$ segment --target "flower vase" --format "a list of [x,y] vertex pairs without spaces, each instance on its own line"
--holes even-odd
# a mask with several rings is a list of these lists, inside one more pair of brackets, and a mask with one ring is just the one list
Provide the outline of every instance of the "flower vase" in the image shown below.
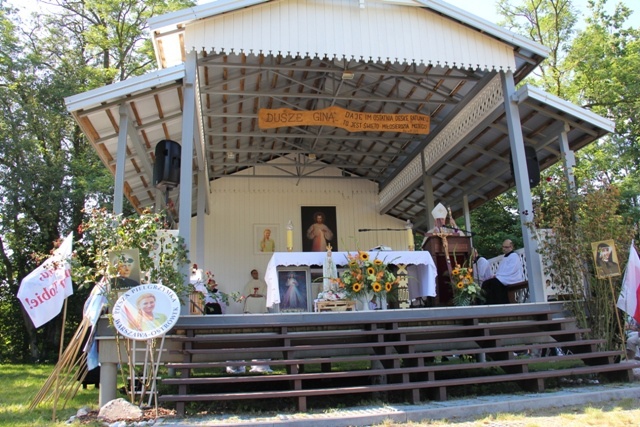
[[360,311],[371,311],[370,302],[373,297],[373,294],[368,292],[361,292],[357,299],[358,299],[359,305],[362,307]]
[[470,295],[464,294],[456,294],[458,295],[454,295],[453,301],[453,305],[458,306],[468,306],[472,305],[473,300]]
[[387,294],[385,293],[381,293],[379,297],[379,304],[378,309],[383,310],[387,310]]

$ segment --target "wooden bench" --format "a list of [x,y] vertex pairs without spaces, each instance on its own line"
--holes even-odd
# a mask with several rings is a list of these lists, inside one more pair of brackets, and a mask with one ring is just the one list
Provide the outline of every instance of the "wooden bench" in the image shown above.
[[[525,280],[514,284],[508,285],[508,298],[510,303],[523,303],[528,302],[529,292],[528,276],[527,272],[524,249],[518,249],[514,252],[519,256],[521,262]],[[496,273],[500,263],[504,257],[504,254],[499,256],[495,257],[488,260],[492,274]]]
[[529,287],[528,281],[527,280],[513,284],[507,286],[509,302],[512,303],[523,303],[528,301]]
[[[563,317],[561,306],[546,303],[509,305],[496,307],[466,307],[462,309],[425,309],[303,315],[271,316],[235,318],[215,315],[215,321],[181,319],[175,329],[173,338],[182,341],[181,362],[166,363],[180,375],[162,380],[162,384],[173,387],[171,391],[158,396],[158,401],[175,402],[178,413],[184,416],[185,402],[236,400],[291,397],[295,399],[299,410],[306,411],[310,397],[338,394],[404,391],[396,397],[416,402],[428,398],[447,399],[448,389],[471,384],[512,382],[525,390],[543,391],[546,379],[571,375],[603,375],[613,379],[631,379],[633,365],[612,363],[622,352],[599,350],[604,341],[585,338],[589,331],[575,327],[574,319]],[[229,375],[226,366],[248,366],[258,363],[250,359],[265,360],[276,371],[272,374]],[[575,367],[534,371],[542,360],[549,362],[571,362]],[[564,355],[542,358],[515,356],[527,353],[532,354],[557,348],[564,348]]]

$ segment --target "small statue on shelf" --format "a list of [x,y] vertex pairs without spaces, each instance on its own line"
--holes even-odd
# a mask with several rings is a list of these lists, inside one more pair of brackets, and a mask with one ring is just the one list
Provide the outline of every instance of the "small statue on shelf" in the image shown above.
[[326,248],[327,250],[326,256],[323,265],[323,291],[329,291],[332,287],[334,280],[338,277],[336,265],[332,257],[332,248],[331,244],[327,244]]

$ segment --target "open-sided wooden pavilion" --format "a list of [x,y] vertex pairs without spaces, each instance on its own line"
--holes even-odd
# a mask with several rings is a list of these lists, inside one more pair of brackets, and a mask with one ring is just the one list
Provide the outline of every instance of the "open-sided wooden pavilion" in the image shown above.
[[[276,228],[276,251],[284,248],[284,232],[290,220],[296,231],[294,251],[302,250],[301,207],[334,206],[341,250],[363,249],[382,244],[397,248],[407,248],[406,234],[389,231],[411,221],[418,233],[433,227],[430,211],[438,201],[449,207],[462,226],[469,229],[469,211],[515,186],[518,194],[532,307],[517,314],[512,307],[474,307],[473,315],[425,309],[384,313],[385,320],[367,313],[324,313],[297,315],[250,315],[230,314],[217,319],[183,316],[176,327],[190,336],[229,323],[228,329],[250,334],[273,353],[290,354],[283,359],[290,375],[303,375],[291,368],[303,364],[287,335],[287,322],[296,322],[295,331],[309,335],[325,320],[367,331],[359,339],[395,343],[370,349],[382,364],[375,376],[394,365],[385,380],[388,384],[433,381],[433,373],[426,372],[423,361],[436,356],[428,341],[435,337],[414,335],[419,344],[402,344],[417,328],[429,328],[439,315],[452,320],[455,332],[446,333],[452,344],[470,338],[477,353],[497,347],[495,360],[511,360],[502,340],[477,340],[494,334],[494,328],[478,327],[494,320],[549,321],[553,326],[530,325],[540,331],[565,331],[566,322],[556,322],[558,312],[546,303],[540,259],[527,224],[533,220],[529,172],[563,162],[568,182],[572,183],[573,152],[614,130],[612,122],[532,86],[520,84],[547,57],[547,48],[439,0],[219,0],[155,18],[149,21],[159,70],[68,98],[66,105],[115,179],[115,211],[121,211],[125,196],[137,210],[167,207],[190,248],[193,262],[213,270],[227,291],[240,290],[252,266],[264,270],[270,257],[255,250],[255,229],[266,226]],[[155,148],[162,139],[179,143],[179,185],[154,186]],[[107,350],[109,341],[105,335],[101,348],[103,379],[111,387],[116,363]],[[530,374],[524,364],[515,364],[521,380],[540,387],[541,378]],[[193,349],[193,342],[180,337],[173,349],[193,361],[182,343]],[[115,387],[101,388],[101,403],[115,396]],[[395,353],[416,353],[401,367]],[[304,113],[303,121],[281,114],[282,110]],[[579,341],[580,331],[565,339],[553,334],[552,340]],[[408,386],[414,400],[420,398],[421,386]],[[407,127],[401,122],[418,117],[421,126]],[[503,331],[513,341],[516,329],[505,326]],[[296,389],[303,389],[301,377],[290,378]],[[575,344],[588,354],[594,343]],[[608,361],[610,354],[594,356],[599,362]],[[319,339],[322,344],[346,332]],[[268,340],[264,334],[277,336],[278,342]]]

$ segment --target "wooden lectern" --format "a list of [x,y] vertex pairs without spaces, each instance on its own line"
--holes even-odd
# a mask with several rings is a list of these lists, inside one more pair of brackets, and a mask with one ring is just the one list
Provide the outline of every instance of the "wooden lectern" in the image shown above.
[[436,234],[426,236],[426,240],[422,247],[426,250],[429,251],[436,265],[437,271],[436,287],[437,291],[436,301],[437,305],[442,306],[451,305],[451,301],[453,297],[453,290],[451,289],[449,273],[447,263],[447,256],[443,239],[446,239],[449,254],[452,263],[451,267],[454,268],[456,264],[464,265],[471,255],[471,244],[470,237],[451,234],[446,234],[442,235]]

